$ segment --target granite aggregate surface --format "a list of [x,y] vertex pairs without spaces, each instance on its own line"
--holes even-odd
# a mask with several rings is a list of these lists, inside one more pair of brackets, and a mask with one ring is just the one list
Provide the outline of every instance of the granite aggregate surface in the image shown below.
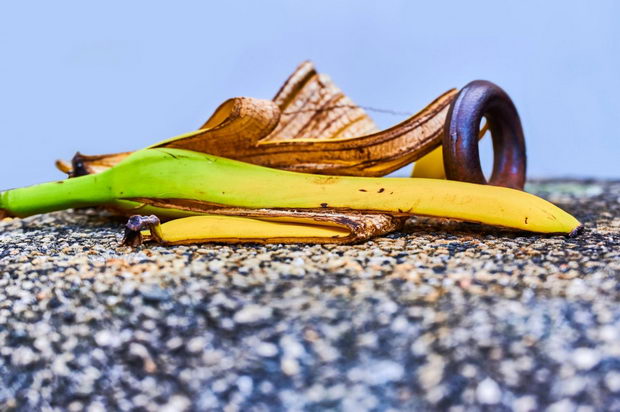
[[108,410],[168,411],[220,410],[233,411],[308,410],[453,410],[579,411],[620,410],[620,181],[554,181],[531,182],[527,188],[559,205],[585,223],[585,231],[576,238],[509,232],[472,224],[413,218],[403,231],[353,246],[317,245],[234,245],[210,244],[170,247],[148,245],[133,249],[119,245],[123,221],[91,208],[0,222],[0,410],[62,410],[94,412]]

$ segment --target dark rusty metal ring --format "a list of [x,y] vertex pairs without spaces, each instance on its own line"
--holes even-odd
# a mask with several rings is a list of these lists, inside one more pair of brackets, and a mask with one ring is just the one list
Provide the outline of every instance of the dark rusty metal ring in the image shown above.
[[451,105],[444,128],[443,147],[444,166],[447,179],[483,184],[487,184],[481,166],[478,145],[481,119],[485,117],[492,135],[494,155],[493,172],[488,184],[519,189],[523,189],[526,175],[526,153],[524,137],[519,116],[512,101],[506,92],[492,82],[477,80],[469,83],[461,90]]

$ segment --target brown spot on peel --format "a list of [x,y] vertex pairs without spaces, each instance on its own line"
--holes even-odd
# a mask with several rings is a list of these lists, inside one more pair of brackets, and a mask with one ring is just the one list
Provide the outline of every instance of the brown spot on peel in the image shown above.
[[339,180],[338,177],[330,176],[318,176],[314,178],[314,183],[321,185],[325,185],[334,184]]

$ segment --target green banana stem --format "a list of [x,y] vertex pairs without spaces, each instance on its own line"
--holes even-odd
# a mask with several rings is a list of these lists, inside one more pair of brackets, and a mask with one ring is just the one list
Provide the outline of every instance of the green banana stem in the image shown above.
[[3,210],[7,216],[22,217],[70,208],[93,206],[103,204],[112,200],[111,193],[111,186],[107,184],[106,176],[96,175],[88,175],[82,177],[46,183],[0,192],[0,215]]

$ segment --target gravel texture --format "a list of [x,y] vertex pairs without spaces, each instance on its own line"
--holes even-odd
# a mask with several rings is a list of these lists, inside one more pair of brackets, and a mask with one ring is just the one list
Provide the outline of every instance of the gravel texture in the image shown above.
[[528,187],[558,204],[585,222],[586,232],[574,239],[500,231],[471,224],[412,220],[405,231],[354,246],[209,245],[129,248],[118,246],[123,222],[90,210],[57,213],[0,223],[0,410],[142,410],[146,411],[225,410],[372,410],[403,409],[557,411],[620,410],[620,182],[542,181]]

